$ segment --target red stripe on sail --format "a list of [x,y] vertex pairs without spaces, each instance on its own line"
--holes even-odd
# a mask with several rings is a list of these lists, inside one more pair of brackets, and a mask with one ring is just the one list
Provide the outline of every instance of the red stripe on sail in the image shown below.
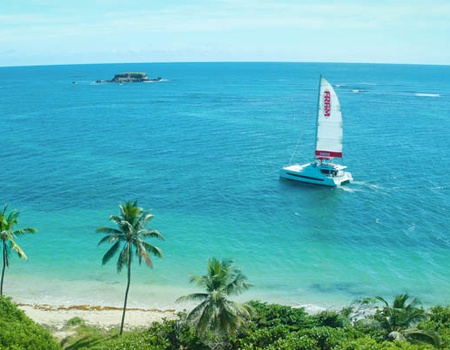
[[342,152],[326,151],[316,150],[315,152],[315,156],[322,157],[343,158],[342,157]]

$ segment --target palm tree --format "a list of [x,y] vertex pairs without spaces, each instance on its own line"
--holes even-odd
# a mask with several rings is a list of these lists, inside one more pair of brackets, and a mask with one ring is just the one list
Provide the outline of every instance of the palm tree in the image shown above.
[[405,341],[408,339],[415,339],[432,344],[438,344],[437,336],[434,333],[423,330],[417,328],[418,323],[427,317],[425,310],[420,306],[420,302],[415,298],[411,298],[407,293],[395,296],[391,306],[384,298],[378,296],[371,300],[375,302],[381,302],[382,308],[377,310],[371,319],[361,320],[363,324],[376,326],[387,332],[387,338],[391,340]]
[[[128,295],[131,279],[131,267],[134,247],[140,265],[143,259],[147,266],[152,267],[152,261],[149,254],[152,253],[157,257],[162,258],[162,251],[157,247],[145,241],[146,238],[152,237],[164,240],[164,236],[156,230],[144,227],[154,217],[148,212],[137,206],[137,200],[133,203],[128,201],[124,204],[119,205],[120,211],[120,215],[111,215],[109,219],[116,224],[119,228],[112,228],[103,226],[98,228],[97,232],[106,234],[97,245],[107,242],[113,246],[104,254],[102,261],[103,266],[114,257],[116,253],[120,251],[117,263],[117,271],[119,274],[125,265],[127,269],[127,284],[120,330],[120,336],[123,331]],[[121,243],[124,243],[122,248]]]
[[221,261],[214,258],[208,260],[208,271],[206,275],[202,276],[192,276],[190,282],[206,289],[205,293],[195,293],[184,296],[178,299],[177,302],[186,301],[200,301],[200,304],[192,309],[187,316],[187,320],[195,324],[198,335],[202,338],[208,336],[207,331],[211,331],[213,336],[220,340],[222,337],[232,335],[244,322],[248,318],[253,314],[253,310],[248,304],[239,304],[228,299],[230,295],[237,295],[248,289],[252,285],[247,282],[247,278],[238,268],[234,267],[232,260],[225,260]]
[[0,214],[0,237],[2,241],[3,253],[3,264],[0,283],[0,295],[3,295],[3,286],[5,271],[6,267],[9,267],[9,254],[11,250],[16,251],[19,257],[27,260],[27,256],[19,245],[15,241],[18,235],[29,233],[35,233],[38,231],[33,228],[26,228],[15,230],[13,229],[16,224],[18,224],[18,218],[19,214],[16,210],[12,210],[7,214],[7,205],[4,205],[3,211]]

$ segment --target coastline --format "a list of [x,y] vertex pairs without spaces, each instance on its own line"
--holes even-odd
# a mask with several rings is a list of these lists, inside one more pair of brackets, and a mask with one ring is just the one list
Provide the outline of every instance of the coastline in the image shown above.
[[[65,328],[67,321],[76,317],[84,320],[86,325],[98,327],[104,329],[119,328],[122,315],[122,308],[111,306],[93,306],[85,305],[59,306],[44,304],[33,304],[15,303],[19,308],[24,311],[26,315],[38,324],[54,331],[61,331]],[[155,309],[127,308],[124,327],[126,329],[133,329],[150,326],[154,322],[160,322],[164,319],[175,319],[178,312],[174,309],[161,310]]]
[[[123,311],[122,307],[106,305],[89,305],[85,304],[71,305],[63,305],[36,303],[28,303],[13,300],[17,307],[36,323],[50,330],[56,337],[63,338],[69,334],[71,326],[66,325],[68,321],[74,318],[82,319],[86,325],[97,327],[106,330],[119,328]],[[166,308],[127,307],[124,325],[124,329],[129,330],[150,327],[153,322],[161,322],[164,320],[172,320],[177,319],[179,311],[188,311],[195,305],[190,303]],[[327,309],[317,305],[309,304],[291,307],[303,307],[310,315]],[[241,300],[242,303],[248,300]]]
[[[125,284],[120,281],[76,280],[65,281],[58,279],[46,278],[46,283],[42,285],[42,277],[36,276],[27,278],[23,276],[11,275],[8,280],[7,287],[7,296],[36,323],[50,329],[54,333],[61,333],[63,338],[68,328],[66,322],[76,317],[82,319],[86,325],[98,327],[107,330],[120,327]],[[149,285],[134,283],[130,290],[124,326],[126,330],[148,327],[154,322],[159,322],[165,319],[176,319],[178,312],[192,309],[195,305],[191,302],[176,303],[180,296],[199,291],[195,286],[187,285],[184,289],[178,286],[154,284]],[[328,309],[339,309],[340,305],[336,300],[325,301],[299,294],[298,296],[284,295],[280,289],[270,291],[253,288],[247,292],[232,299],[242,303],[253,300],[271,303],[277,303],[294,307],[303,307],[307,312],[312,314]]]

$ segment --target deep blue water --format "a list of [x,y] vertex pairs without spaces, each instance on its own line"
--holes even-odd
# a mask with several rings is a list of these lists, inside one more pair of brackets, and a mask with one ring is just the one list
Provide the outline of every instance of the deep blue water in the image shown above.
[[[5,279],[5,293],[21,301],[71,303],[122,303],[125,274],[117,275],[114,262],[101,268],[101,258],[108,246],[96,246],[101,237],[94,231],[98,226],[109,225],[108,215],[118,213],[118,203],[136,199],[155,216],[150,225],[165,234],[165,242],[152,242],[164,251],[164,260],[155,259],[153,271],[145,267],[134,269],[131,302],[146,306],[170,306],[177,297],[192,289],[188,276],[205,274],[208,257],[232,258],[254,285],[247,297],[295,305],[313,304],[328,307],[351,303],[355,298],[379,295],[387,298],[406,291],[428,304],[450,304],[450,262],[449,200],[450,66],[284,63],[176,63],[156,64],[84,65],[0,68],[1,202],[21,211],[19,227],[37,227],[39,234],[16,239],[30,259],[26,262],[13,257]],[[321,73],[335,86],[341,103],[344,121],[344,162],[356,181],[350,185],[334,189],[295,184],[278,179],[278,170],[289,162],[298,144],[294,160],[307,163],[312,157],[318,82]],[[163,82],[135,84],[95,84],[96,79],[108,79],[123,71],[146,71],[150,77],[164,77]]]

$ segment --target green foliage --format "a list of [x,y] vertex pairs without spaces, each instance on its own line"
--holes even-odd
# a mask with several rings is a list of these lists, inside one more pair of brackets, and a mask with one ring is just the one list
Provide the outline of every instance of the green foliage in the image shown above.
[[351,325],[347,318],[337,312],[333,311],[324,311],[312,316],[312,318],[318,326],[322,326],[334,328],[340,328]]
[[255,310],[256,317],[254,321],[258,328],[271,327],[278,325],[283,325],[292,331],[307,327],[311,327],[314,321],[309,316],[303,308],[292,308],[292,307],[275,304],[269,304],[257,301],[252,301],[248,304]]
[[66,326],[69,327],[80,325],[83,325],[85,323],[84,320],[79,317],[75,317],[70,319],[66,322]]
[[[184,349],[207,350],[209,349],[195,334],[194,330],[187,326],[182,324],[178,321],[170,320],[166,320],[161,323],[154,322],[151,327],[143,331],[138,331],[126,332],[120,337],[108,337],[104,335],[102,341],[96,341],[95,344],[91,344],[85,349],[106,350],[129,350],[133,349],[140,350],[161,350]],[[70,347],[71,350],[80,350],[86,348],[80,347]]]
[[254,300],[250,304],[257,314],[249,328],[248,332],[236,341],[237,348],[242,349],[326,349],[341,343],[350,339],[355,339],[362,334],[352,328],[347,318],[334,311],[326,311],[313,315],[307,314],[303,308],[294,308],[287,306],[263,303]]
[[426,327],[430,327],[436,331],[450,331],[450,307],[434,306],[429,311],[429,316],[428,321],[422,322],[422,326]]
[[446,349],[450,349],[450,307],[434,306],[429,311],[429,318],[419,324],[419,328],[431,332],[435,332],[439,334],[441,348]]
[[19,309],[12,303],[10,299],[0,296],[0,349],[23,350],[23,349],[38,350],[46,350],[61,349],[60,345],[54,340],[49,332],[40,326],[35,324],[31,319],[27,317],[23,311]]
[[104,349],[104,345],[113,337],[111,334],[105,332],[98,328],[90,326],[86,326],[82,325],[76,329],[76,336],[70,336],[61,342],[63,349],[68,350],[97,350]]
[[291,332],[288,326],[279,324],[272,327],[265,327],[261,328],[253,327],[253,330],[249,330],[246,334],[239,338],[235,340],[235,344],[241,349],[263,349],[270,344],[274,343],[279,339],[283,339],[289,336]]
[[[381,297],[377,297],[371,300],[375,302],[381,302],[381,307],[375,304],[375,313],[365,319],[359,320],[356,324],[356,328],[369,330],[371,328],[377,332],[383,334],[384,339],[399,342],[409,342],[425,346],[428,344],[438,345],[440,341],[436,332],[430,330],[420,329],[418,327],[419,322],[425,320],[428,316],[426,311],[421,307],[419,302],[416,298],[412,298],[407,294],[402,294],[395,297],[391,305],[386,300]],[[367,299],[362,302],[367,303]]]
[[76,326],[77,336],[65,342],[64,349],[77,350],[88,349],[92,350],[109,349],[195,350],[221,349],[236,350],[371,350],[417,350],[450,349],[449,342],[450,324],[450,308],[434,307],[429,312],[429,317],[417,326],[418,331],[431,331],[439,334],[442,340],[440,345],[427,344],[410,337],[407,341],[393,341],[385,339],[386,330],[379,329],[355,327],[347,321],[347,314],[342,315],[334,311],[326,311],[313,315],[309,315],[302,309],[274,304],[270,304],[253,301],[249,303],[257,313],[249,323],[248,327],[239,329],[235,336],[228,337],[225,343],[223,339],[214,338],[211,333],[205,339],[197,336],[195,327],[183,321],[187,318],[186,313],[178,313],[178,320],[166,320],[161,323],[154,323],[146,330],[126,332],[121,337],[117,336],[117,330],[113,333],[108,333],[82,324],[77,326],[78,320],[71,321]]
[[374,318],[379,321],[383,328],[389,332],[401,331],[409,329],[420,321],[426,318],[425,310],[419,306],[419,301],[415,298],[411,298],[406,294],[402,294],[395,297],[391,306],[381,297],[375,298],[383,303],[383,307],[377,310]]
[[[113,245],[104,255],[102,261],[103,265],[110,261],[120,250],[119,257],[117,264],[117,271],[120,272],[125,265],[128,268],[132,265],[133,247],[140,265],[143,260],[147,266],[152,267],[151,253],[158,257],[162,258],[162,253],[160,249],[145,241],[146,238],[157,238],[162,240],[165,238],[157,230],[145,227],[148,222],[152,220],[153,215],[139,207],[136,200],[133,204],[128,200],[126,203],[119,205],[120,211],[120,215],[111,215],[109,219],[116,224],[118,228],[104,227],[98,227],[97,232],[106,234],[98,244],[108,243]],[[120,249],[121,242],[123,245],[122,249]]]
[[356,339],[340,345],[337,349],[342,350],[421,350],[434,349],[434,347],[430,347],[421,345],[413,345],[409,343],[405,342],[387,342],[389,341],[378,342],[374,339],[369,336],[363,336]]
[[207,274],[202,276],[192,276],[190,281],[205,289],[205,292],[195,293],[184,296],[178,299],[178,301],[196,301],[200,303],[191,310],[187,316],[187,321],[195,326],[198,336],[209,342],[215,342],[219,343],[224,340],[233,336],[240,327],[245,327],[245,321],[250,318],[253,313],[253,309],[248,304],[240,304],[231,300],[229,296],[241,294],[252,285],[247,281],[247,277],[235,266],[231,260],[220,260],[213,258],[208,261],[208,267]]
[[341,344],[347,342],[349,337],[353,340],[353,335],[349,330],[336,328],[324,327],[315,327],[303,330],[295,333],[291,333],[287,338],[279,340],[267,348],[273,350],[280,349],[309,349],[314,350],[335,349]]

